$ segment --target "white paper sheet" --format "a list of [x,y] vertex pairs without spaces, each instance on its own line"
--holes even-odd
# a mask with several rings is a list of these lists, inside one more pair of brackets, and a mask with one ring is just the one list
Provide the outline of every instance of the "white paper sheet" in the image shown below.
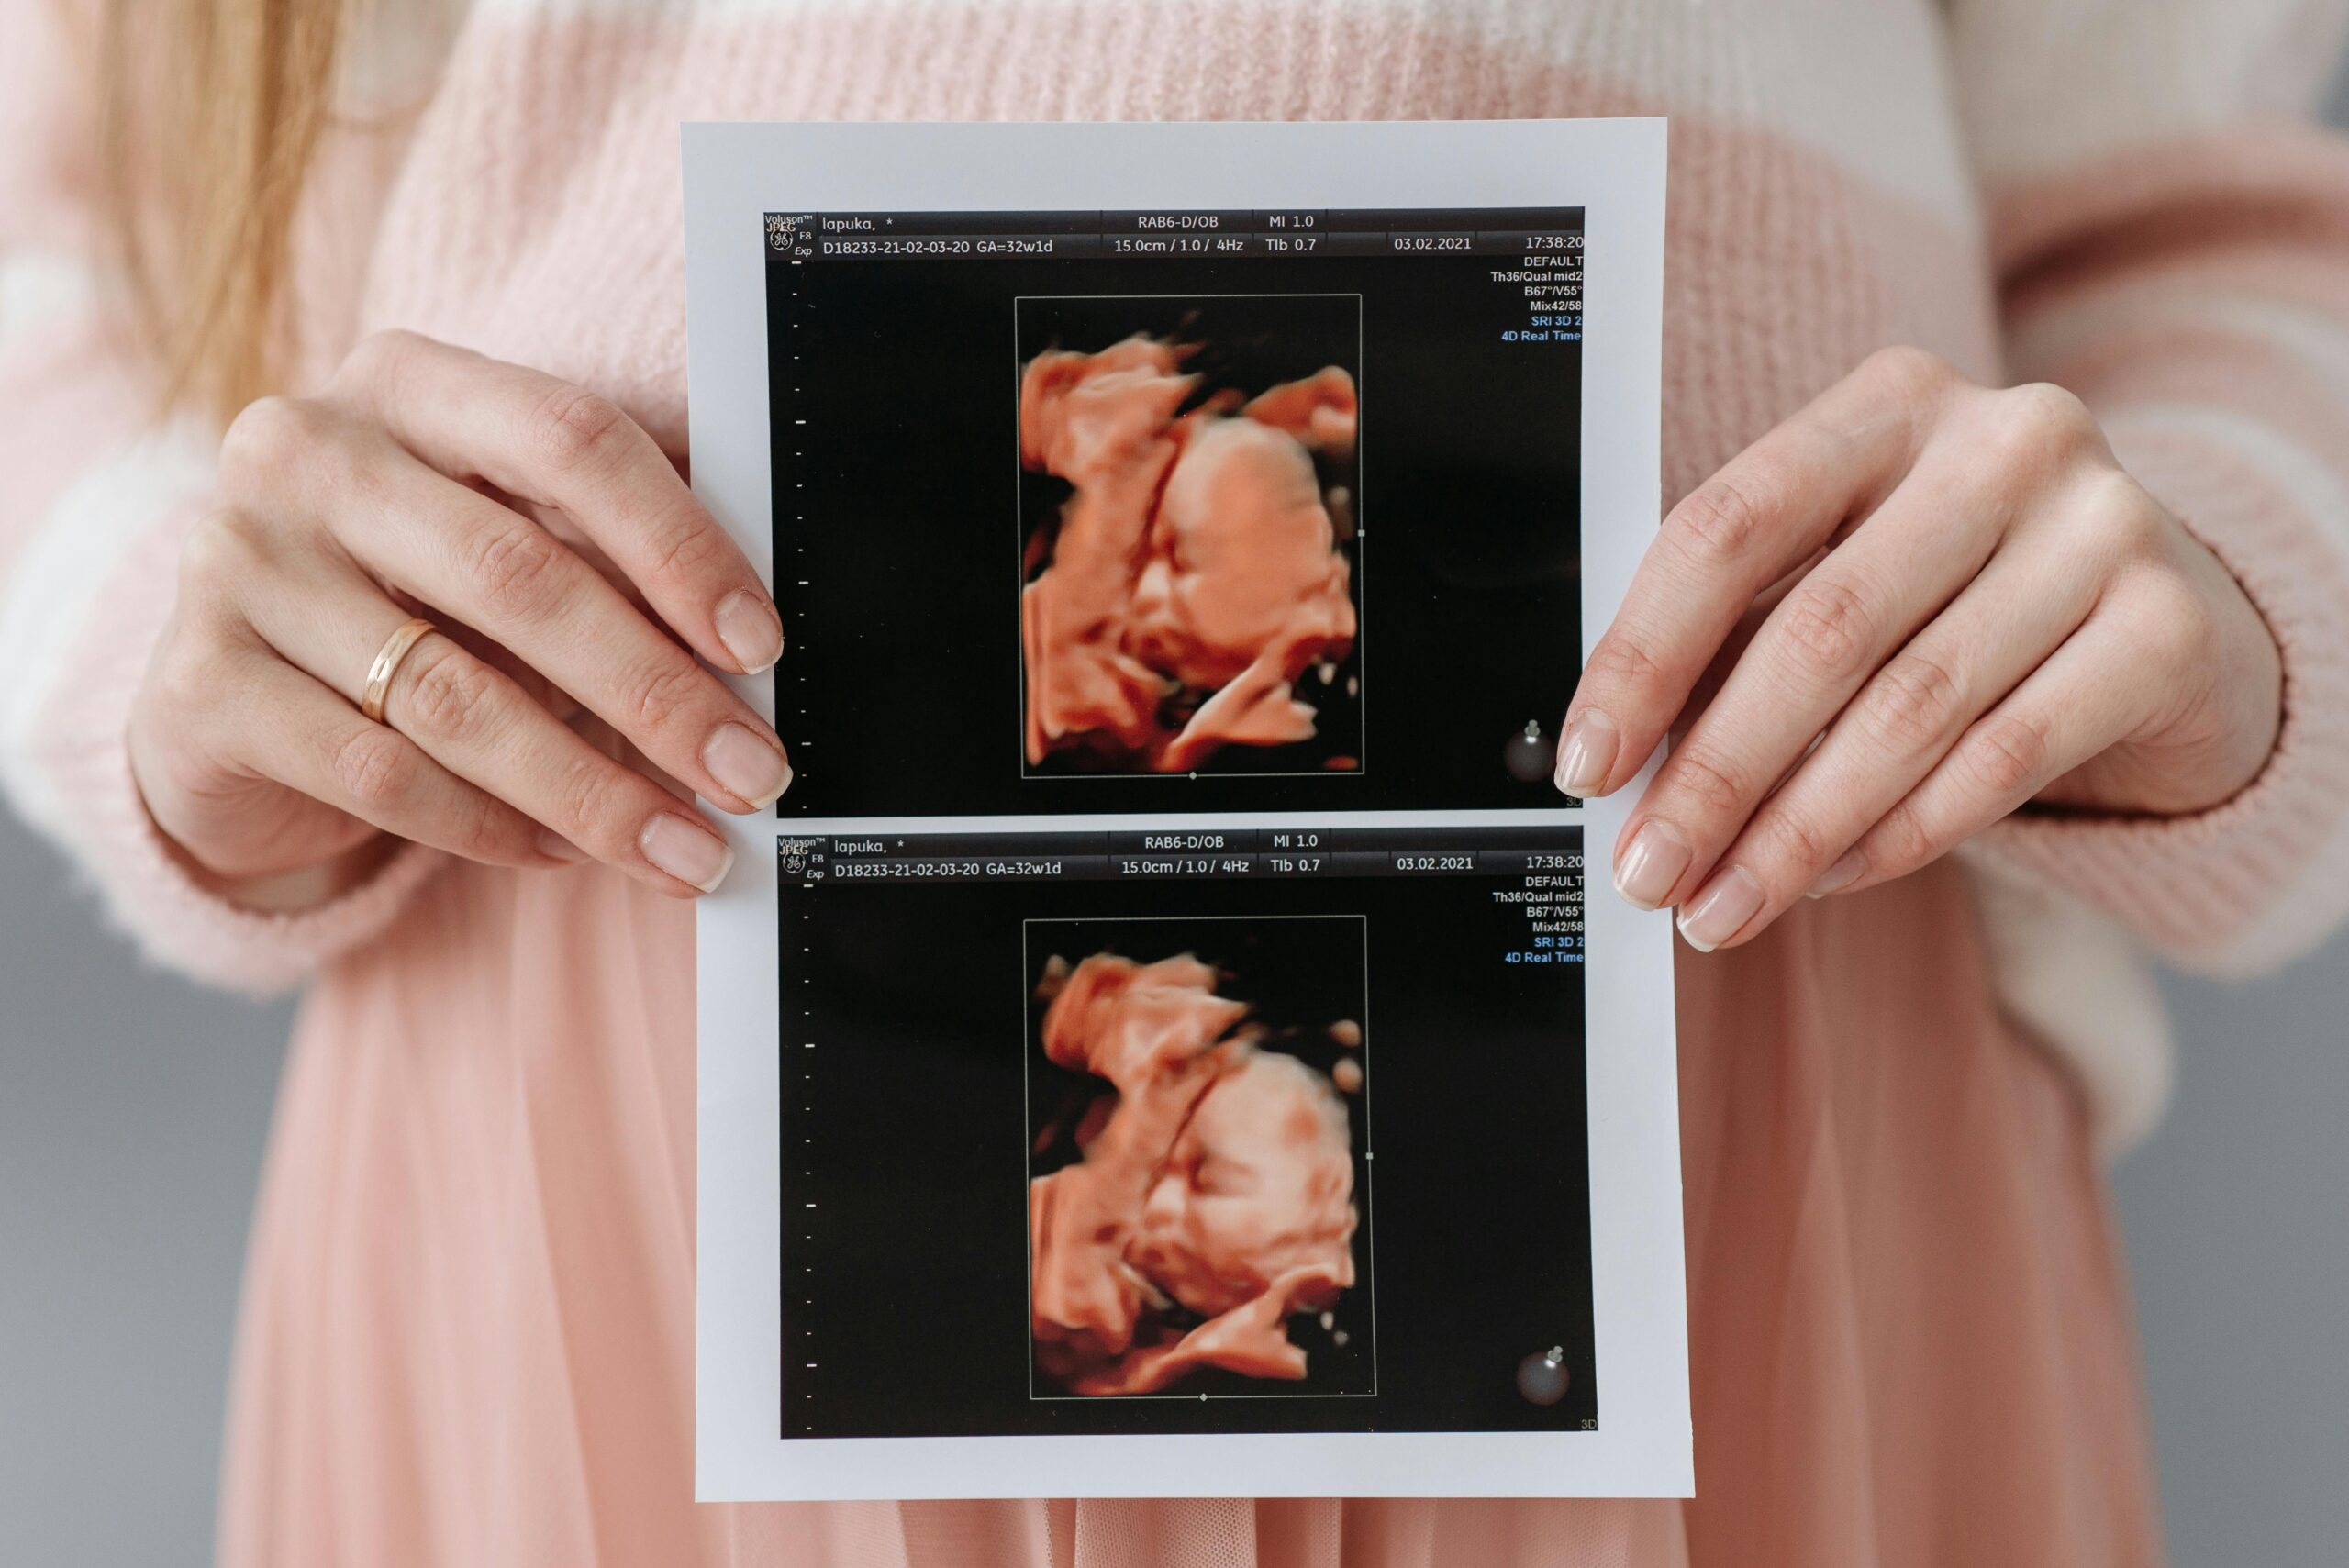
[[[723,818],[739,865],[700,908],[697,1495],[705,1500],[1062,1496],[1685,1496],[1692,1490],[1669,926],[1606,892],[1603,867],[1631,790],[1586,808],[1503,769],[1519,722],[1553,735],[1580,658],[1611,615],[1657,517],[1664,124],[1661,122],[1009,126],[689,125],[684,138],[693,485],[776,587],[789,639],[778,671],[734,684],[780,729],[801,776],[772,817]],[[1274,1331],[1297,1366],[1214,1363],[1147,1388],[1137,1346],[1201,1340],[1253,1263],[1217,1180],[1245,1181],[1252,1214],[1288,1212],[1287,1165],[1214,1176],[1229,1141],[1186,1175],[1152,1174],[1150,1209],[1099,1250],[1030,1226],[1036,1192],[1122,1193],[1132,1170],[1102,1153],[1108,1084],[1050,1060],[1039,1036],[1059,973],[1094,952],[1150,963],[1194,951],[1252,1021],[1197,1037],[1224,1066],[1184,1127],[1247,1126],[1241,1083],[1341,1115],[1313,1142],[1353,1228]],[[1097,354],[1132,333],[1221,400],[1150,439],[1253,442],[1267,469],[1200,462],[1135,500],[1118,468],[1019,450],[1041,356]],[[1248,507],[1319,535],[1280,624],[1320,628],[1286,698],[1310,709],[1309,740],[1201,736],[1216,599],[1276,579],[1267,553],[1219,577],[1211,561]],[[1085,534],[1149,511],[1153,567],[1109,592],[1127,631],[1070,633]],[[1069,697],[1106,635],[1168,691],[1113,726]],[[1320,364],[1333,426],[1296,426],[1237,405]],[[1576,911],[1552,854],[1575,829],[1601,882]],[[1055,1305],[1074,1283],[1120,1297],[1107,1329]],[[1311,472],[1307,499],[1273,501],[1264,475]]]

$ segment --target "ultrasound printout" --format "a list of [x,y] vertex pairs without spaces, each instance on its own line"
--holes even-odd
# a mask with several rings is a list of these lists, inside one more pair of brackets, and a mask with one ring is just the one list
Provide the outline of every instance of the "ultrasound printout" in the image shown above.
[[1551,783],[1556,725],[1656,517],[1664,127],[1657,120],[1376,126],[688,126],[685,139],[694,484],[772,582],[787,636],[777,669],[734,684],[777,724],[796,774],[770,817],[727,822],[738,870],[699,910],[699,1495],[706,1498],[1157,1495],[1684,1495],[1690,1487],[1668,925],[1604,890],[1620,804],[1570,801]]

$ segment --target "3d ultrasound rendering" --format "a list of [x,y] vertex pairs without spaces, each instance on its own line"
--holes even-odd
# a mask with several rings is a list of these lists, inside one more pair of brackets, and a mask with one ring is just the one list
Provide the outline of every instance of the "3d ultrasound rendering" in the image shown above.
[[[1359,421],[1354,377],[1338,364],[1256,393],[1206,385],[1189,366],[1200,346],[1138,334],[1095,353],[1052,349],[1033,357],[1022,371],[1018,426],[1022,466],[1063,479],[1072,489],[1056,517],[1030,520],[1021,613],[1028,763],[1066,751],[1101,771],[1187,773],[1227,747],[1274,748],[1314,739],[1318,708],[1300,683],[1313,670],[1326,686],[1358,634],[1346,552],[1348,491],[1326,483],[1315,459],[1351,455]],[[1354,758],[1332,753],[1319,764],[1336,772],[1359,767]]]
[[1312,1313],[1330,1335],[1335,1305],[1356,1280],[1352,1244],[1357,1224],[1349,1110],[1328,1077],[1273,1044],[1271,1031],[1242,1002],[1218,995],[1219,972],[1187,953],[1147,964],[1100,951],[1070,967],[1057,957],[1044,966],[1042,1049],[1052,1062],[1107,1081],[1073,1129],[1082,1158],[1030,1182],[1031,1321],[1039,1373],[1067,1394],[1099,1396],[1152,1394],[1208,1367],[1261,1379],[1295,1381],[1307,1376],[1308,1351],[1290,1340],[1291,1318]]

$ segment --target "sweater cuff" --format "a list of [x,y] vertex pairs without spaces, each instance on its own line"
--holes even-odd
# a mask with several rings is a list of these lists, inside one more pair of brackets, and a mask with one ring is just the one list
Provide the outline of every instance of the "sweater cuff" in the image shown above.
[[49,693],[22,760],[30,776],[27,810],[72,853],[96,889],[109,917],[151,960],[199,980],[258,995],[290,989],[331,957],[378,934],[447,857],[417,845],[404,845],[359,886],[311,909],[267,914],[236,905],[197,882],[169,845],[144,806],[130,767],[127,738],[132,705],[175,597],[173,563],[195,514],[189,508],[135,540],[109,572],[95,604],[64,651],[63,675]]
[[2277,746],[2261,773],[2236,796],[2209,810],[2180,817],[2087,817],[2022,813],[1994,828],[1978,841],[1982,855],[2093,906],[2125,924],[2181,967],[2222,975],[2269,970],[2317,946],[2349,911],[2349,584],[2341,540],[2327,537],[2326,520],[2349,517],[2338,478],[2254,422],[2211,409],[2144,408],[2108,420],[2108,432],[2122,464],[2223,562],[2266,619],[2283,659],[2284,708]]

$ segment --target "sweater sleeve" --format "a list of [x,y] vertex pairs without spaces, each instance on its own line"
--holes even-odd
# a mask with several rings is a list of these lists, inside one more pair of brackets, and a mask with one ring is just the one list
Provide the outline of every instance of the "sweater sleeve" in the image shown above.
[[2161,818],[2021,814],[1983,837],[1977,851],[2013,873],[2070,894],[2114,917],[2181,966],[2223,974],[2271,968],[2319,944],[2349,916],[2349,148],[2311,120],[2341,50],[2348,0],[1954,0],[1951,33],[1958,91],[1990,219],[2011,379],[2065,384],[2097,412],[2121,462],[2229,567],[2269,623],[2285,663],[2285,713],[2278,748],[2260,775],[2234,799],[2196,815]]
[[89,195],[95,183],[88,109],[89,39],[77,31],[79,8],[37,3],[0,7],[0,786],[17,811],[65,850],[103,900],[109,917],[153,959],[208,982],[256,993],[285,988],[331,955],[380,930],[440,858],[408,846],[361,886],[300,913],[258,914],[217,896],[188,873],[152,825],[131,777],[126,739],[132,699],[173,603],[178,543],[211,497],[217,434],[194,421],[155,422],[153,389],[120,344],[105,296]]

